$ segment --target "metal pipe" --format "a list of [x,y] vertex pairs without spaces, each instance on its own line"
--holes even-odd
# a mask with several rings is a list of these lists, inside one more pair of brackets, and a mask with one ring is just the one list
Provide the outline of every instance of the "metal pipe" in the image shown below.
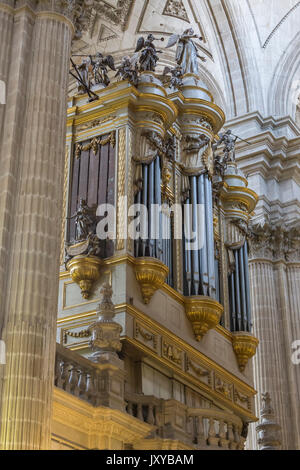
[[252,328],[251,309],[250,291],[249,270],[248,249],[248,244],[246,240],[243,250],[244,258],[245,279],[246,295],[247,311],[248,327],[248,331],[250,332]]
[[[197,185],[196,176],[191,176],[191,189],[192,211],[192,236],[196,238],[193,239],[193,244],[198,242],[198,225],[197,202]],[[192,263],[192,295],[199,295],[199,256],[198,251],[200,250],[193,249],[191,253]]]
[[152,227],[153,223],[151,210],[152,206],[153,205],[155,200],[155,196],[154,191],[155,191],[154,184],[154,161],[152,161],[152,162],[149,166],[149,183],[148,204],[148,219],[149,223],[148,228],[147,252],[148,257],[149,256],[155,256],[154,249],[154,242],[151,237]]
[[[207,249],[206,244],[207,246],[206,235],[206,228],[205,226],[201,228],[203,236],[203,247],[200,251],[199,255],[200,261],[200,284],[202,284],[203,295],[208,295],[208,277],[207,254]],[[205,206],[205,202],[204,179],[204,175],[200,175],[198,178],[198,203]],[[204,224],[206,224],[206,215],[204,212]]]
[[215,297],[216,288],[215,284],[214,261],[214,243],[213,220],[213,215],[212,192],[212,187],[211,182],[208,175],[204,175],[205,186],[206,204],[205,203],[206,211],[206,217],[207,239],[207,248],[208,266],[209,288],[209,296]]
[[240,278],[239,261],[238,250],[234,250],[235,260],[235,287],[236,293],[235,291],[236,297],[236,304],[237,314],[238,326],[239,330],[237,331],[242,331],[241,316],[241,309],[240,288]]
[[244,260],[243,247],[238,250],[239,255],[240,271],[240,275],[241,295],[242,312],[243,320],[243,326],[242,324],[243,330],[247,330],[247,313],[246,296],[245,277]]
[[191,274],[191,252],[186,246],[186,240],[190,241],[191,235],[191,227],[190,206],[190,198],[187,198],[185,205],[184,216],[184,231],[185,235],[184,238],[184,248],[186,263],[186,275],[188,292],[188,296],[192,295],[191,294],[191,281],[192,283]]
[[230,301],[231,313],[230,317],[231,329],[233,332],[237,331],[237,325],[236,310],[236,306],[235,287],[235,276],[234,272],[230,274]]
[[[147,165],[143,165],[143,195],[142,199],[144,207],[148,208],[148,167]],[[143,235],[147,227],[148,233],[149,235],[149,229],[147,216],[148,215],[143,213],[141,220],[142,225],[141,230],[141,232]],[[142,237],[142,256],[145,256],[146,248],[146,239]]]
[[[159,205],[160,209],[161,207],[161,174],[160,161],[160,157],[157,157],[155,161],[155,204]],[[158,219],[156,222],[158,222],[157,233],[158,231],[158,239],[157,237],[155,242],[156,251],[156,257],[161,260],[162,258],[162,249],[161,245],[162,231],[162,214],[159,210]]]

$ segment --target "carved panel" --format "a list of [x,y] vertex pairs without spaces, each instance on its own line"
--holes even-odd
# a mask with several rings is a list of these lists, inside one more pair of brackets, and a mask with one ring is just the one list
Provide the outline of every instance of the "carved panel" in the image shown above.
[[163,11],[163,15],[168,16],[175,17],[182,20],[189,22],[189,19],[185,8],[182,0],[167,0]]
[[229,400],[233,401],[233,384],[227,382],[223,380],[220,376],[216,375],[215,376],[215,382],[214,387],[216,392],[220,393],[223,397]]
[[198,378],[200,381],[205,383],[212,388],[213,384],[213,372],[206,369],[201,366],[195,362],[188,356],[186,356],[186,371],[190,374]]
[[88,338],[91,336],[90,332],[88,328],[89,324],[87,323],[80,323],[82,324],[70,327],[61,328],[60,333],[60,341],[62,345],[67,347],[71,346],[73,347],[78,345],[84,343],[88,342]]
[[247,409],[252,412],[252,398],[242,393],[235,387],[234,388],[234,393],[233,398],[234,396],[234,402],[238,405],[242,407]]
[[153,333],[140,324],[139,322],[135,321],[134,328],[134,338],[140,342],[156,352],[157,352],[158,348],[158,336]]
[[163,338],[162,341],[162,357],[163,357],[172,363],[181,368],[182,368],[184,355],[183,351]]

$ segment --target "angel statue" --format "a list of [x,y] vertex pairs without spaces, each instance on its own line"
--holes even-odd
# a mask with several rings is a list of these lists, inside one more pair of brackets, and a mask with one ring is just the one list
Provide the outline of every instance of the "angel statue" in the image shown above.
[[75,241],[81,241],[85,240],[94,232],[95,228],[96,221],[95,214],[96,211],[94,207],[89,207],[84,199],[81,198],[79,204],[78,208],[74,215],[68,218],[68,220],[75,219],[75,224],[76,230]]
[[231,130],[229,130],[225,133],[220,135],[220,139],[214,144],[213,149],[214,150],[216,150],[221,144],[225,144],[224,145],[223,153],[224,151],[224,157],[223,161],[225,164],[229,162],[234,162],[235,160],[235,145],[238,138],[238,137],[233,134]]
[[115,76],[115,77],[119,77],[123,80],[127,80],[135,86],[137,86],[138,82],[138,73],[137,56],[136,54],[131,58],[128,56],[123,57],[121,65],[117,68],[117,72]]
[[[149,34],[146,40],[142,36],[138,39],[136,48],[135,53],[141,51],[139,62],[140,64],[139,68],[141,72],[144,71],[150,71],[155,72],[156,65],[159,58],[158,54],[163,52],[158,50],[157,50],[153,42],[160,39],[156,39],[152,34]],[[164,37],[159,40],[164,41]]]
[[102,84],[108,86],[110,82],[108,75],[108,66],[111,70],[116,71],[113,56],[109,55],[105,57],[99,52],[95,55],[95,60],[90,56],[93,74],[93,81],[94,81],[93,85]]
[[183,84],[182,80],[183,72],[182,74],[183,70],[182,67],[179,65],[172,69],[166,66],[163,72],[163,75],[171,74],[170,84],[170,88],[176,89],[177,88],[181,87]]
[[168,43],[166,47],[169,48],[177,44],[176,57],[176,61],[178,65],[182,67],[183,74],[191,73],[199,75],[199,71],[197,58],[200,58],[203,62],[207,61],[205,57],[198,55],[196,45],[193,39],[196,38],[203,40],[202,37],[195,34],[193,28],[186,29],[181,36],[176,34],[171,36]]

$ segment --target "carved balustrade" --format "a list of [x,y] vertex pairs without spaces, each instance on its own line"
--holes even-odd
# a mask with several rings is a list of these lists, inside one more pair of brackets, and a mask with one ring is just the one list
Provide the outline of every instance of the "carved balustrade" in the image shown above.
[[[153,396],[149,396],[126,392],[125,397],[125,412],[145,423],[156,427],[155,432],[156,436],[163,437],[170,432],[198,448],[209,446],[216,448],[243,450],[245,441],[243,435],[243,422],[238,416],[224,411],[211,408],[206,409],[190,408],[174,400],[167,400],[159,399]],[[55,368],[55,386],[95,406],[101,406],[102,391],[101,386],[101,370],[91,361],[57,344]],[[177,422],[181,423],[179,428]]]
[[83,400],[88,402],[94,406],[97,406],[98,402],[99,388],[99,374],[95,365],[87,359],[57,344],[56,349],[55,374],[55,386]]
[[144,422],[158,427],[162,424],[162,404],[163,400],[155,397],[129,393],[125,394],[125,400],[127,404],[126,408],[126,412],[131,415]]
[[189,422],[192,429],[194,445],[195,444],[200,447],[205,446],[213,446],[220,447],[224,449],[240,450],[244,449],[245,438],[242,437],[243,425],[242,420],[238,417],[230,413],[214,409],[196,409],[189,409],[188,412]]

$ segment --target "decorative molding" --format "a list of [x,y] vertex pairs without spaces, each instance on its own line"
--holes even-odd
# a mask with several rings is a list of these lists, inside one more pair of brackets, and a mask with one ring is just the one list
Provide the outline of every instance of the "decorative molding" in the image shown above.
[[197,364],[197,365],[192,361],[188,355],[186,357],[186,368],[187,372],[193,374],[191,375],[196,375],[199,379],[201,382],[203,378],[207,378],[207,384],[212,387],[212,379],[213,375],[212,371],[205,369]]
[[103,118],[94,120],[92,121],[86,122],[76,127],[76,132],[79,132],[84,130],[93,128],[99,126],[100,126],[108,122],[113,122],[117,117],[116,115],[112,115]]
[[219,393],[225,397],[227,399],[231,401],[233,401],[233,384],[227,382],[217,375],[215,375],[215,383],[214,387],[215,391]]
[[[156,351],[158,347],[158,337],[154,333],[150,332],[144,328],[141,324],[136,321],[135,320],[134,334],[134,338],[151,348],[155,350]],[[152,345],[147,344],[152,341]],[[142,342],[141,340],[140,338],[142,338]]]
[[88,329],[84,330],[80,330],[79,332],[73,332],[69,330],[62,330],[63,344],[67,344],[67,338],[68,336],[74,338],[86,338],[91,336],[90,330]]
[[189,19],[184,5],[182,0],[167,0],[162,14],[165,16],[169,16],[177,18],[181,20],[183,20],[189,23]]
[[300,6],[300,1],[292,7],[281,20],[272,31],[267,38],[262,47],[264,49],[267,47],[270,41],[277,31],[287,19],[290,15],[292,13]]
[[179,349],[170,343],[164,338],[162,340],[162,357],[166,358],[169,361],[175,364],[181,368],[183,363],[183,350]]
[[251,398],[242,394],[234,387],[234,392],[233,396],[234,398],[234,402],[238,404],[240,403],[242,406],[247,405],[249,411],[252,411],[252,407]]
[[88,144],[84,145],[80,143],[77,143],[75,147],[75,156],[77,159],[81,157],[81,152],[83,151],[87,151],[92,150],[95,156],[99,150],[99,146],[104,146],[110,143],[110,144],[114,149],[116,141],[115,135],[115,131],[112,131],[109,136],[103,139],[95,137]]
[[[181,365],[177,364],[178,360],[174,362],[167,354],[163,354],[163,348],[158,347],[156,351],[151,347],[150,343],[146,344],[140,339],[130,337],[126,335],[121,340],[129,343],[139,350],[156,360],[180,373],[185,380],[192,381],[200,390],[211,393],[215,388],[215,382],[217,386],[216,394],[212,399],[220,399],[220,395],[237,407],[238,413],[255,422],[255,417],[246,402],[242,403],[234,401],[231,395],[228,399],[222,391],[219,384],[214,378],[215,376],[236,389],[244,396],[248,396],[251,403],[256,392],[251,386],[237,377],[172,333],[155,321],[131,305],[125,304],[115,306],[115,312],[116,314],[125,312],[133,317],[134,327],[137,321],[140,328],[146,333],[157,337],[158,345],[165,343],[165,353],[167,353],[166,346],[176,347],[177,351],[169,351],[169,355],[175,357],[175,359],[181,358]],[[204,371],[209,371],[211,379],[211,383],[206,382],[206,377],[200,377],[191,370],[187,371],[187,358],[191,359],[197,369],[200,368]],[[86,312],[88,313],[70,317],[71,322],[77,321],[82,322],[75,326],[85,328],[89,325],[88,318],[93,317],[96,312]],[[87,348],[87,343],[83,337],[81,345],[77,343],[69,349],[78,351]],[[58,321],[67,323],[68,319],[65,318]],[[84,324],[81,320],[85,320]]]
[[122,31],[125,31],[127,26],[131,11],[135,0],[118,0],[117,6],[114,7],[103,0],[97,0],[97,6],[95,7],[97,14],[103,18],[103,17],[110,22],[115,25],[120,25]]

